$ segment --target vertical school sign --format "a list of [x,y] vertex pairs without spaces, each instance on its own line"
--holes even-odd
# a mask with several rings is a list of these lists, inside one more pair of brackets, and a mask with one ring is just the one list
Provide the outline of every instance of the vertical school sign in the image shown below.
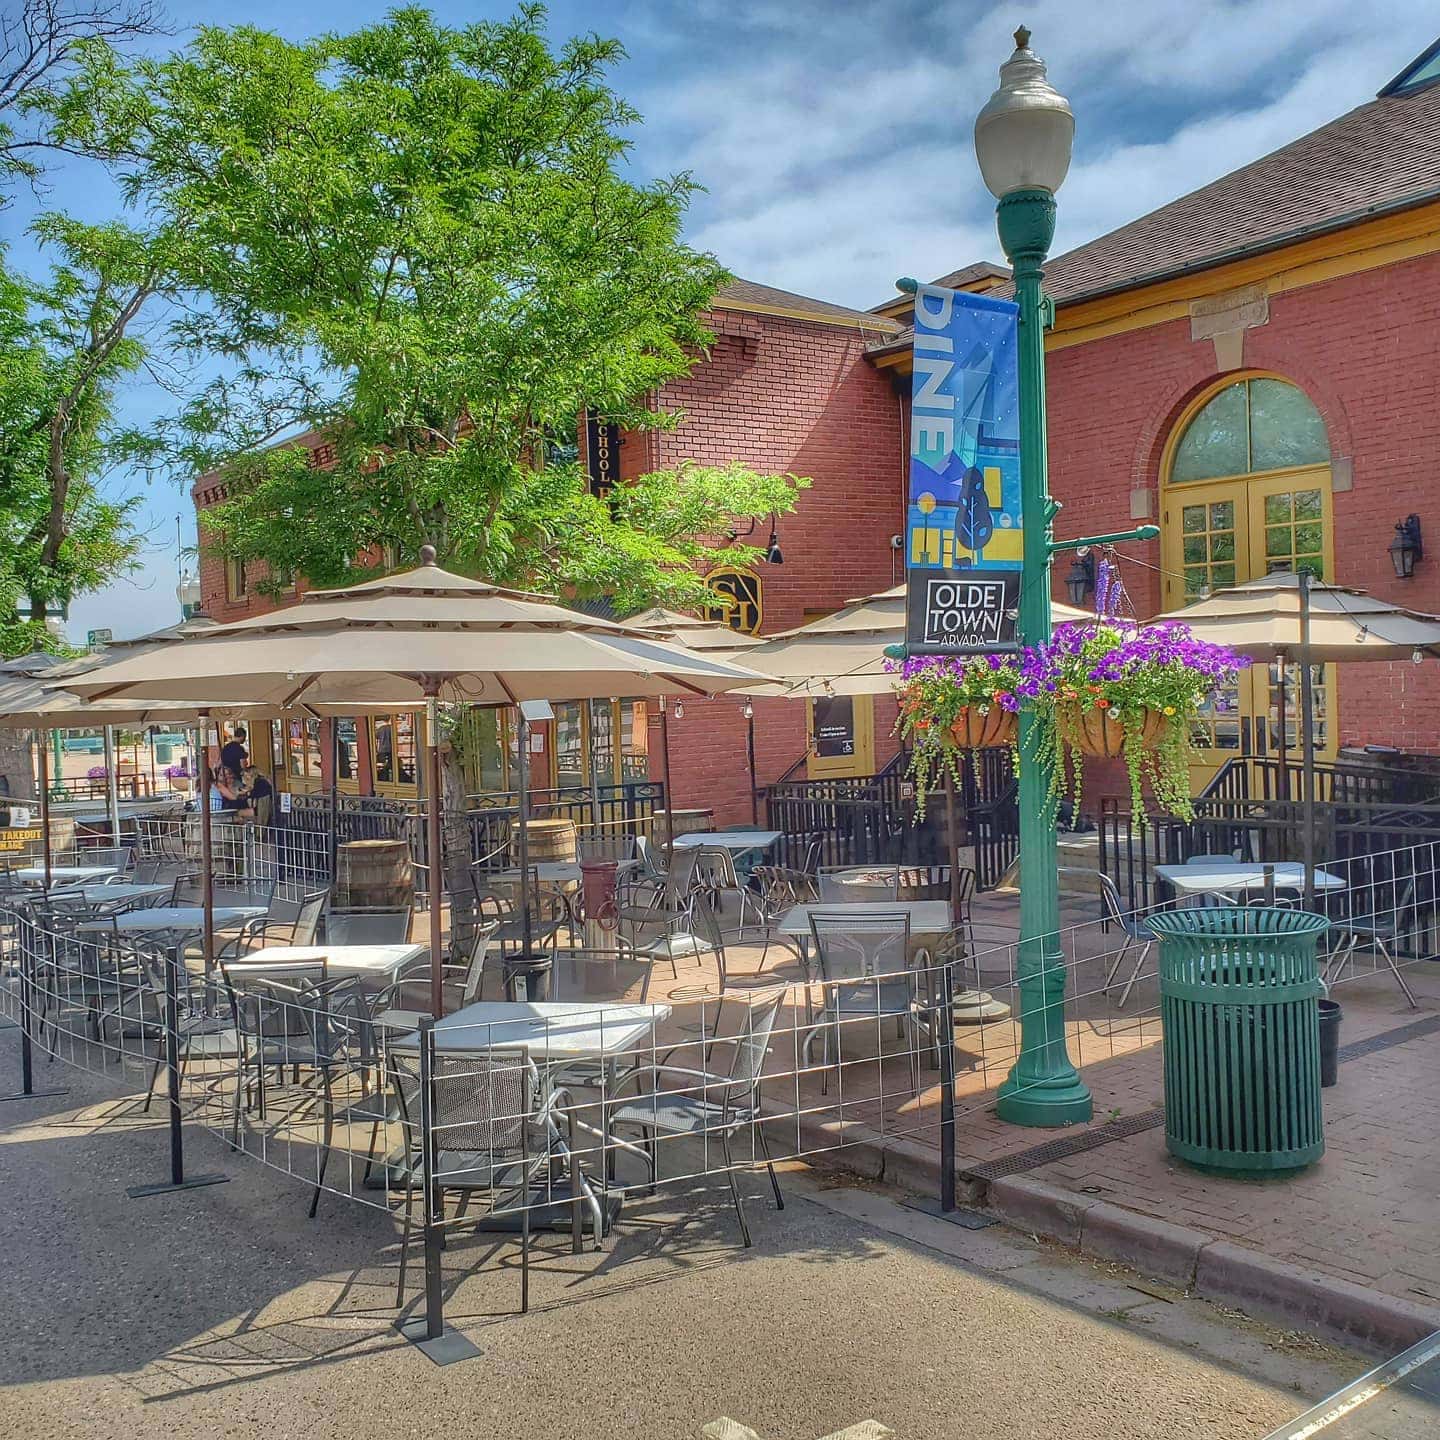
[[916,290],[907,528],[907,649],[912,655],[1015,649],[1023,543],[1020,482],[1017,307],[1014,303],[922,284]]

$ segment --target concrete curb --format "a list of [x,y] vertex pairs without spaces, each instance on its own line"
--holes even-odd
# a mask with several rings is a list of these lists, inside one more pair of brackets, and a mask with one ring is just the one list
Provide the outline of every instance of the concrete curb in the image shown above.
[[[973,1203],[985,1205],[1016,1229],[1054,1241],[1097,1259],[1123,1264],[1220,1305],[1241,1309],[1261,1319],[1309,1331],[1329,1341],[1391,1355],[1440,1330],[1440,1310],[1285,1262],[1205,1233],[1037,1180],[1016,1176],[974,1185]],[[940,1187],[939,1157],[934,1149],[910,1140],[888,1137],[860,1123],[802,1122],[800,1139],[807,1158],[918,1193],[937,1197]]]
[[987,1202],[1008,1224],[1061,1242],[1097,1258],[1123,1263],[1216,1303],[1242,1309],[1256,1317],[1304,1329],[1330,1341],[1393,1354],[1440,1330],[1440,1308],[1429,1307],[1286,1262],[1199,1231],[1029,1179],[1013,1177],[991,1181]]

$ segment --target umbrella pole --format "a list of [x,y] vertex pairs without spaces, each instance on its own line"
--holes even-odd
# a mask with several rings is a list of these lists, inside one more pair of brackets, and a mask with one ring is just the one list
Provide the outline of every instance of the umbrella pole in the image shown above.
[[426,715],[428,750],[426,810],[429,894],[429,928],[431,959],[430,972],[431,1012],[438,1019],[444,1014],[441,901],[443,866],[441,819],[441,770],[438,740],[438,711],[436,690],[432,687],[426,691]]
[[210,801],[211,795],[211,776],[209,762],[209,710],[201,710],[199,733],[199,788],[202,885],[202,954],[207,1010],[211,1002],[212,984],[214,915],[213,850]]
[[674,799],[671,782],[668,718],[668,702],[662,696],[660,715],[662,778],[665,793],[666,815],[666,840],[667,848],[673,856],[674,840]]
[[107,724],[104,728],[103,736],[106,777],[106,790],[107,818],[112,837],[111,842],[116,849],[121,845],[120,830],[117,765],[117,756],[114,727]]
[[338,777],[339,753],[338,720],[333,715],[329,720],[330,732],[330,774],[328,856],[329,873],[332,886],[338,882]]
[[749,771],[752,824],[758,828],[759,821],[758,812],[758,787],[755,742],[755,727],[753,709],[751,706],[747,721],[747,754]]
[[517,771],[517,856],[520,873],[519,900],[521,911],[521,934],[520,955],[522,959],[528,958],[531,947],[528,826],[529,810],[530,724],[522,709],[517,708],[519,749]]
[[1298,574],[1299,600],[1301,686],[1302,798],[1303,811],[1302,850],[1304,868],[1304,905],[1313,909],[1315,894],[1315,778],[1313,681],[1311,662],[1311,626],[1310,573],[1303,569]]
[[49,805],[49,767],[48,738],[42,731],[36,731],[38,755],[39,801],[44,879],[44,886],[47,894],[51,886],[52,872],[52,850]]
[[1288,757],[1288,719],[1287,715],[1288,657],[1282,651],[1277,657],[1279,669],[1278,710],[1278,759],[1277,798],[1283,803],[1289,803]]

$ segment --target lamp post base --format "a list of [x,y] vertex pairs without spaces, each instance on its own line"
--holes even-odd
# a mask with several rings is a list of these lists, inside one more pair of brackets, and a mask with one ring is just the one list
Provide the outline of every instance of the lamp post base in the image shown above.
[[1093,1115],[1093,1099],[1089,1090],[1073,1070],[1070,1074],[1057,1076],[1052,1079],[1022,1081],[1012,1074],[999,1088],[996,1105],[997,1117],[1008,1123],[1036,1128],[1060,1128],[1089,1121]]

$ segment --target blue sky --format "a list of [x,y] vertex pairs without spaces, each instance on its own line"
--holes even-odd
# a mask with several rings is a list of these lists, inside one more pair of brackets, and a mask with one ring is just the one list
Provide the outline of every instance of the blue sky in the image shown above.
[[[1061,196],[1057,252],[1088,240],[1283,144],[1365,100],[1433,39],[1440,24],[1428,7],[1388,0],[1081,0],[1040,0],[1022,5],[910,0],[565,0],[550,7],[555,37],[592,29],[620,38],[630,55],[613,78],[646,120],[636,134],[632,163],[640,175],[690,169],[707,189],[690,211],[688,238],[746,278],[863,308],[887,298],[896,275],[936,276],[976,259],[999,258],[989,200],[972,157],[971,127],[1022,20],[1077,116],[1075,159]],[[143,633],[175,618],[175,516],[194,534],[188,494],[167,487],[144,492],[152,543],[144,572],[74,606],[70,634],[107,624],[119,635]],[[368,0],[261,0],[246,7],[245,21],[296,38],[379,19],[390,6]],[[61,173],[48,200],[96,216],[109,202],[91,175]],[[221,18],[222,8],[189,0],[168,0],[181,44],[187,27]],[[450,24],[506,14],[510,5],[439,3],[430,7]],[[137,382],[124,398],[129,414],[143,420],[167,403],[153,388]],[[17,243],[29,203],[25,197],[0,219],[0,236]],[[135,488],[134,477],[118,476],[113,488]]]

